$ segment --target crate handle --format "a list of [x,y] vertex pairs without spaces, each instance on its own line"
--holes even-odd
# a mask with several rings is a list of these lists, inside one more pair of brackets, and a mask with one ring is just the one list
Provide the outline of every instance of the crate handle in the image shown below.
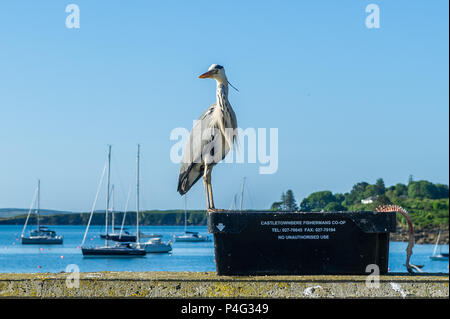
[[414,273],[414,269],[418,272],[422,272],[421,267],[416,265],[410,264],[410,259],[413,253],[412,249],[414,245],[414,230],[412,222],[410,217],[407,211],[403,207],[396,205],[381,205],[376,208],[376,212],[395,212],[399,213],[407,220],[409,231],[409,238],[408,245],[406,250],[407,254],[406,262],[406,266],[409,273]]

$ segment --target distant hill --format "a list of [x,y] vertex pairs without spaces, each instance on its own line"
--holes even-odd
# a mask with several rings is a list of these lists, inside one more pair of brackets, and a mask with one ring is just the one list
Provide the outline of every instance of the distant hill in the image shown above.
[[[29,210],[30,209],[16,208],[0,208],[0,218],[5,218],[18,216],[26,214],[28,214]],[[45,216],[50,215],[55,215],[70,214],[75,212],[65,211],[54,210],[44,209],[40,209],[40,214]]]
[[[162,211],[156,210],[140,212],[140,225],[184,225],[184,210],[168,210]],[[90,213],[57,213],[55,214],[44,214],[41,217],[41,224],[50,225],[87,225]],[[200,210],[191,210],[187,215],[188,225],[206,225],[206,215],[204,211]],[[21,210],[21,214],[7,217],[0,217],[0,225],[20,225],[24,224],[28,211]],[[105,221],[105,213],[96,211],[93,215],[91,225],[104,225]],[[136,225],[136,216],[135,212],[127,212],[125,225]],[[116,212],[115,214],[116,226],[121,223],[123,216],[123,212]],[[30,222],[34,224],[34,219]]]
[[[140,225],[184,225],[185,221],[184,210],[149,210],[140,212]],[[56,214],[47,214],[40,217],[41,224],[50,225],[87,225],[90,213],[77,213]],[[207,225],[207,213],[203,210],[187,210],[187,225]],[[0,225],[24,225],[28,211],[24,214],[22,210],[22,214],[9,217],[0,218]],[[105,221],[105,216],[104,212],[97,211],[92,215],[91,225],[104,225]],[[136,225],[136,212],[127,212],[125,222],[125,226]],[[121,224],[123,216],[123,212],[115,212],[115,223],[118,227]],[[30,223],[35,223],[34,218]],[[248,213],[254,210],[247,210]]]

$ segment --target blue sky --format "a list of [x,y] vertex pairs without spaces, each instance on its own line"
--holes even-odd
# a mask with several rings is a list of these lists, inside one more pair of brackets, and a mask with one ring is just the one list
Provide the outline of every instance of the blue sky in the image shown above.
[[[229,97],[242,128],[279,128],[279,168],[275,175],[258,174],[259,164],[219,164],[212,173],[216,207],[229,208],[235,193],[239,192],[243,176],[248,177],[244,208],[266,208],[290,187],[299,201],[313,191],[346,192],[358,181],[374,182],[381,176],[387,185],[408,181],[408,176],[449,184],[449,84],[448,1],[318,1],[179,1],[0,1],[0,207],[28,207],[38,178],[42,186],[42,204],[45,208],[82,211],[90,210],[106,156],[107,144],[113,144],[112,178],[118,192],[116,207],[123,207],[129,185],[133,185],[136,143],[142,146],[142,207],[168,209],[183,207],[183,201],[176,191],[179,166],[170,161],[169,152],[175,142],[168,138],[175,127],[191,128],[192,122],[215,100],[215,82],[196,78],[213,63],[223,64],[230,80],[241,92],[231,90]],[[366,7],[371,2],[380,6],[380,29],[369,29],[365,27]],[[80,29],[66,29],[66,5],[76,3],[80,9]],[[203,184],[199,183],[188,194],[188,208],[204,208]]]

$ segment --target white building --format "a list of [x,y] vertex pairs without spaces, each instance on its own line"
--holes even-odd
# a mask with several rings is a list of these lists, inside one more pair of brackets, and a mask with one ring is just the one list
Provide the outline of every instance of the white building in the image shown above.
[[374,202],[375,202],[378,197],[379,196],[371,196],[365,199],[362,199],[361,202],[363,204],[370,204]]

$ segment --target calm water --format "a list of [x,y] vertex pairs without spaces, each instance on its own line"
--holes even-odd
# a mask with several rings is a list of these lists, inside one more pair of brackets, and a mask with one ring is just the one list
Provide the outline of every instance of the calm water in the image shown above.
[[[86,226],[50,226],[60,234],[64,236],[64,244],[51,246],[41,245],[21,245],[19,238],[23,226],[0,226],[0,273],[16,273],[59,272],[64,271],[69,264],[77,264],[81,272],[104,271],[200,271],[215,271],[213,242],[195,243],[173,243],[173,250],[171,254],[149,254],[141,258],[83,258],[79,248]],[[443,272],[448,273],[448,261],[430,261],[429,256],[433,253],[434,245],[415,245],[412,263],[424,265],[423,272]],[[390,248],[389,267],[392,272],[405,272],[406,242],[392,242]],[[142,226],[141,231],[145,233],[158,233],[163,235],[163,241],[169,241],[173,235],[184,232],[184,226]],[[105,242],[96,235],[105,229],[100,226],[91,226],[85,245],[100,245]],[[197,231],[203,234],[207,234],[207,226],[192,226],[189,230]],[[442,252],[448,252],[449,245],[441,245]]]

